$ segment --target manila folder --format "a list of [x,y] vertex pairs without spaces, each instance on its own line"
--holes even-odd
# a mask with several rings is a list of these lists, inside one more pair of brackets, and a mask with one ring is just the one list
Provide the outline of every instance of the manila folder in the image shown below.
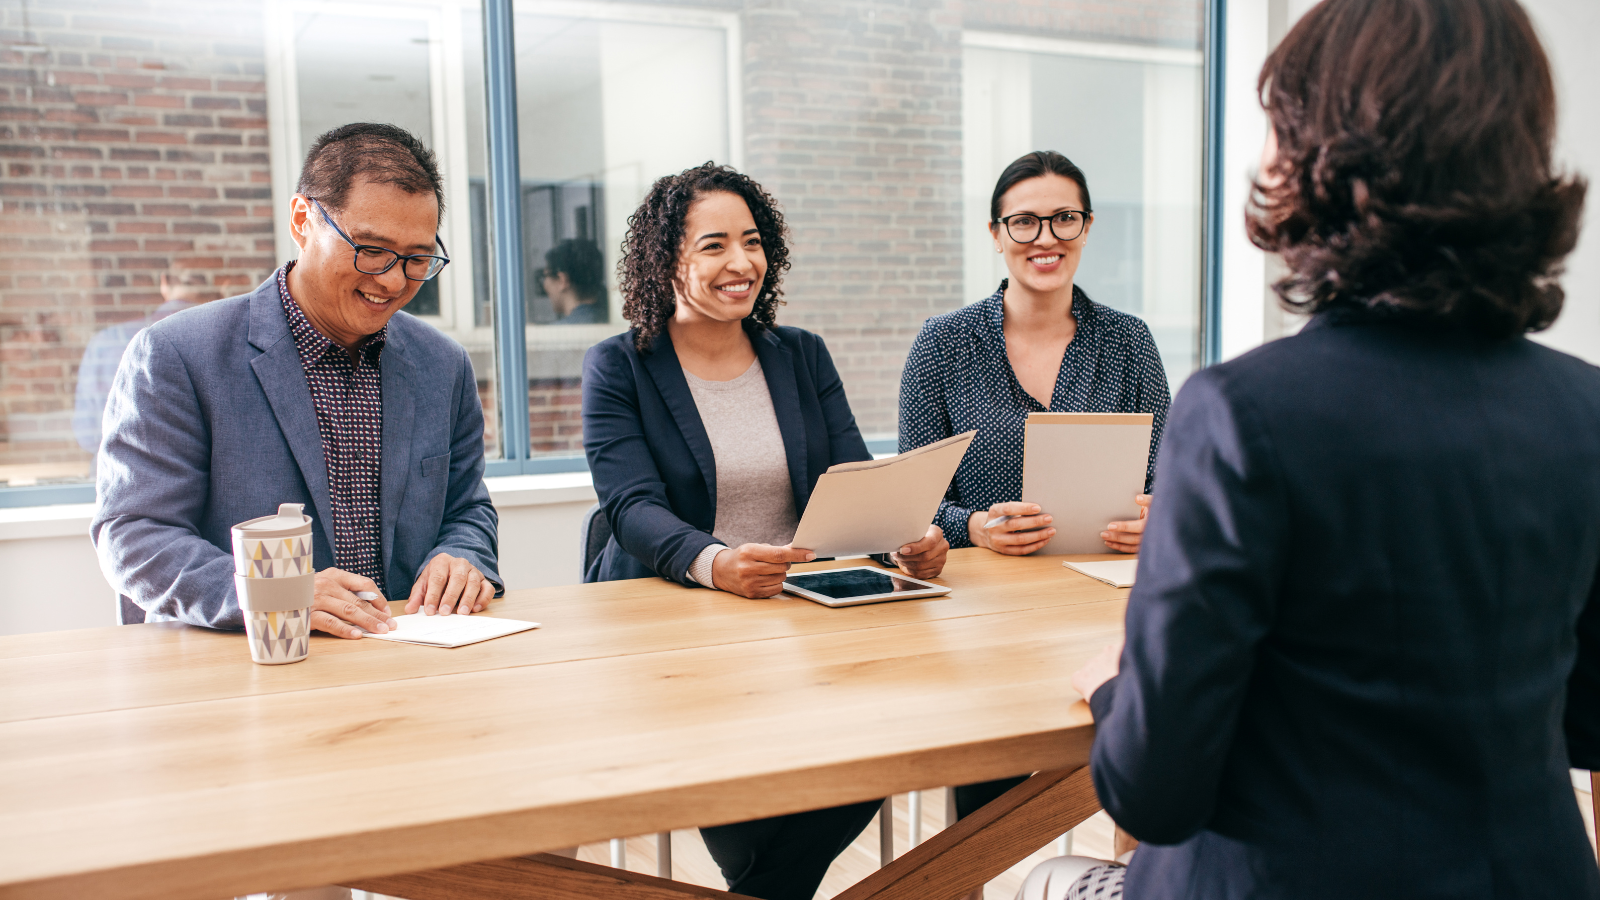
[[1139,510],[1134,497],[1144,491],[1153,425],[1152,413],[1056,413],[1030,413],[1025,427],[1023,501],[1038,504],[1043,512],[1052,516],[1056,534],[1039,554],[1081,554],[1109,552],[1099,535],[1111,521],[1138,519]]
[[813,551],[820,557],[892,552],[925,536],[952,479],[976,431],[969,431],[889,458],[834,465],[820,477],[810,497],[791,546]]

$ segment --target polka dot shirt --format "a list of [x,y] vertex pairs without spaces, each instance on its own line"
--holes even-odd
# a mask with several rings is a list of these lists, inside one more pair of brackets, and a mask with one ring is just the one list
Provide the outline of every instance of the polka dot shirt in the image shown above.
[[1021,498],[1025,418],[1030,412],[1153,413],[1154,419],[1146,492],[1153,486],[1155,458],[1171,400],[1164,370],[1148,326],[1140,319],[1094,302],[1075,285],[1072,309],[1078,328],[1065,353],[1048,410],[1019,385],[1005,351],[1003,295],[1008,282],[1002,281],[998,290],[984,301],[928,320],[912,346],[902,376],[899,411],[899,450],[903,452],[973,429],[978,432],[956,474],[935,519],[953,547],[971,546],[967,526],[972,511]]
[[381,465],[382,421],[381,354],[386,341],[387,326],[365,340],[356,361],[339,345],[315,329],[288,291],[287,277],[293,262],[277,271],[280,299],[307,378],[326,463],[333,522],[330,535],[337,568],[370,578],[386,592],[381,550]]

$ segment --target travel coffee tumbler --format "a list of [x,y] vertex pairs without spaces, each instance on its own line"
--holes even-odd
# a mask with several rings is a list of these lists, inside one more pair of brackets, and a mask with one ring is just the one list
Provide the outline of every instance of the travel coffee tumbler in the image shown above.
[[302,661],[309,653],[310,614],[314,595],[314,575],[310,518],[303,513],[303,504],[281,504],[276,515],[256,518],[232,527],[236,588],[254,663],[273,665]]

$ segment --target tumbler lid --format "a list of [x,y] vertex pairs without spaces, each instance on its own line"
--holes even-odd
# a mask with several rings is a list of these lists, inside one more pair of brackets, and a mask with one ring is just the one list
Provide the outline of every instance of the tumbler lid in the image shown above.
[[280,505],[276,515],[257,518],[236,525],[235,529],[255,538],[285,537],[308,533],[311,519],[303,513],[304,504],[294,503],[285,503]]

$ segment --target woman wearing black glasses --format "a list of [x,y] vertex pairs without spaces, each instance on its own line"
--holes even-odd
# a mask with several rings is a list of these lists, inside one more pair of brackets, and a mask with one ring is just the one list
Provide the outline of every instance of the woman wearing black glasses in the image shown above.
[[[980,546],[1008,555],[1025,555],[1040,549],[1053,534],[1049,512],[1021,501],[1024,422],[1030,412],[1134,412],[1155,414],[1146,493],[1153,478],[1155,456],[1170,399],[1164,369],[1145,322],[1094,302],[1073,281],[1094,221],[1086,177],[1070,160],[1055,151],[1036,151],[1017,159],[1001,175],[992,193],[989,228],[996,252],[1003,254],[1010,275],[987,300],[928,320],[914,343],[901,378],[899,446],[902,452],[969,430],[979,431],[950,487],[936,519],[953,547]],[[1113,551],[1137,552],[1149,496],[1139,495],[1140,520],[1108,523],[1103,539]]]
[[[1113,551],[1136,552],[1142,535],[1155,457],[1170,399],[1164,371],[1149,329],[1142,320],[1095,303],[1073,280],[1094,222],[1086,176],[1069,159],[1054,151],[1036,151],[1019,158],[1003,171],[992,193],[989,228],[996,252],[1003,254],[1010,275],[988,299],[927,321],[914,343],[902,374],[898,447],[904,452],[971,429],[978,433],[947,492],[936,519],[953,547],[981,546],[1007,555],[1025,555],[1040,549],[1054,533],[1048,511],[1021,501],[1024,425],[1030,411],[1154,413],[1150,465],[1139,520],[1109,523],[1102,537]],[[1020,778],[956,788],[956,809],[962,817],[1019,782]]]

